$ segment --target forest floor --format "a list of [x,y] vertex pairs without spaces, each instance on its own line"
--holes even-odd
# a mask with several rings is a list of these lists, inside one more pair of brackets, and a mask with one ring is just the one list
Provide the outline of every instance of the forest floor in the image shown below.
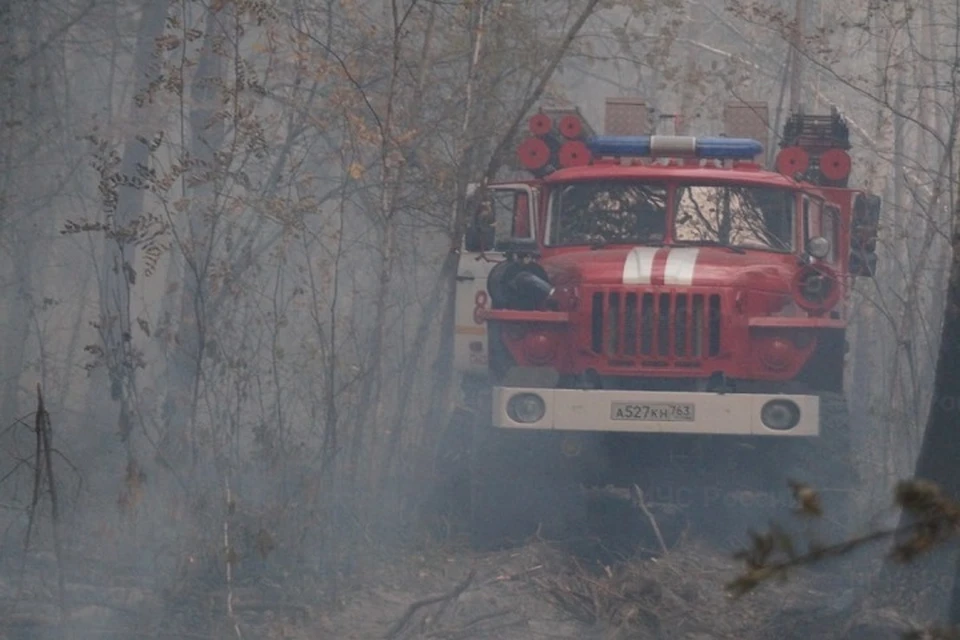
[[[851,591],[838,593],[830,587],[833,580],[801,575],[785,584],[775,585],[734,603],[722,589],[736,570],[734,564],[715,551],[693,544],[662,557],[640,560],[607,570],[584,566],[554,547],[535,543],[515,550],[489,554],[442,554],[434,558],[423,557],[404,567],[392,567],[387,576],[348,594],[344,609],[321,624],[322,637],[350,639],[387,638],[498,638],[517,640],[576,638],[606,639],[649,638],[704,640],[716,638],[827,638],[820,630],[831,621],[847,615],[854,599]],[[434,595],[444,598],[437,603],[415,609]]]
[[[540,640],[546,638],[600,640],[652,639],[705,640],[731,637],[745,640],[805,638],[894,638],[911,623],[899,613],[876,609],[861,597],[876,565],[866,559],[838,558],[821,566],[796,568],[785,581],[772,581],[735,600],[724,588],[743,568],[731,553],[733,541],[722,536],[689,537],[661,522],[668,548],[662,549],[650,526],[643,530],[634,519],[634,530],[584,543],[533,541],[515,548],[480,553],[457,541],[424,545],[418,549],[386,555],[372,550],[364,566],[342,581],[335,595],[301,579],[297,587],[271,577],[238,577],[228,588],[223,580],[185,582],[175,589],[159,589],[109,563],[74,559],[64,587],[70,610],[60,626],[55,565],[50,555],[36,554],[24,568],[24,581],[0,581],[0,640],[125,638],[248,639],[278,640],[469,639]],[[631,557],[617,560],[617,553],[630,547]],[[745,529],[736,544],[749,542]],[[228,615],[228,594],[233,616]]]

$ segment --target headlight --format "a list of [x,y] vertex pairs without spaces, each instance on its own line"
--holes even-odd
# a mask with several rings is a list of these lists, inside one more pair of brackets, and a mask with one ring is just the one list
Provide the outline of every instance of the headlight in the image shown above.
[[822,259],[826,258],[830,250],[830,243],[828,239],[822,236],[818,236],[808,240],[807,247],[807,253],[812,256],[818,259]]
[[807,300],[814,301],[818,301],[822,300],[828,291],[830,282],[821,273],[812,271],[805,274],[801,282],[801,293]]
[[761,410],[761,421],[766,427],[776,430],[788,430],[793,428],[800,422],[800,410],[797,404],[789,400],[771,400],[764,404]]
[[523,393],[512,396],[507,403],[507,412],[509,417],[516,422],[525,424],[537,422],[544,417],[546,408],[544,400],[539,395],[531,393]]
[[793,295],[798,306],[809,311],[824,311],[833,307],[839,301],[842,294],[840,283],[833,271],[822,263],[817,265],[807,265],[798,270],[793,281]]

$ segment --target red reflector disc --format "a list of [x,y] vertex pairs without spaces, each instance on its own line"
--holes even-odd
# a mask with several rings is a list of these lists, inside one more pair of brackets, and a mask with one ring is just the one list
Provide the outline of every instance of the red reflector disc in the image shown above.
[[590,152],[586,145],[580,141],[567,141],[560,147],[558,155],[558,162],[561,167],[566,167],[583,166],[588,164],[591,158]]
[[787,147],[780,151],[776,160],[776,168],[778,172],[792,177],[795,173],[802,173],[806,171],[809,166],[809,156],[805,150],[799,147]]
[[518,157],[519,161],[523,167],[529,170],[536,170],[545,166],[549,160],[550,156],[550,151],[546,143],[541,139],[533,137],[527,137],[518,147]]
[[550,132],[552,125],[550,117],[542,113],[538,113],[531,117],[528,122],[529,129],[532,134],[542,136]]
[[831,149],[822,154],[819,164],[821,172],[826,179],[833,181],[841,181],[849,175],[851,167],[851,160],[849,155],[842,149]]
[[560,121],[558,127],[562,135],[569,139],[576,139],[580,137],[583,131],[583,127],[580,118],[575,115],[566,115]]
[[794,359],[794,352],[790,344],[785,340],[781,338],[773,338],[762,341],[757,345],[760,359],[765,366],[774,371],[782,371],[788,368]]

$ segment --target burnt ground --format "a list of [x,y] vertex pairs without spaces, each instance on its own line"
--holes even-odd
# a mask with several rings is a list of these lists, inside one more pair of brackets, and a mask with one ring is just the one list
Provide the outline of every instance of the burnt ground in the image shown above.
[[596,513],[594,531],[587,539],[552,541],[534,540],[515,548],[479,554],[456,539],[393,550],[370,548],[363,563],[331,593],[328,581],[284,573],[241,574],[231,586],[233,619],[226,615],[228,595],[222,574],[164,585],[144,579],[135,568],[73,554],[66,580],[68,633],[60,635],[55,564],[50,553],[33,554],[24,568],[24,582],[0,577],[0,640],[60,638],[176,638],[351,639],[404,638],[533,640],[538,639],[684,639],[897,638],[893,631],[921,623],[898,612],[879,610],[861,597],[876,566],[853,558],[833,560],[821,567],[796,569],[784,582],[773,581],[736,600],[723,590],[742,568],[730,552],[748,540],[744,529],[700,527],[698,536],[691,534],[689,521],[651,505],[649,510],[668,549],[663,550],[648,517],[627,501],[608,497]]
[[[724,528],[692,538],[688,521],[650,509],[668,549],[664,553],[645,516],[633,517],[631,504],[625,501],[616,506],[604,504],[604,518],[596,522],[595,535],[586,540],[536,541],[513,549],[480,554],[456,546],[412,557],[372,575],[369,583],[345,594],[342,608],[322,623],[323,638],[498,638],[520,640],[543,638],[628,639],[710,639],[869,638],[898,637],[896,630],[919,624],[896,613],[881,610],[862,599],[863,591],[876,567],[856,558],[838,559],[820,567],[796,569],[784,582],[772,582],[737,600],[724,589],[742,568],[730,551],[748,541],[744,531],[738,539]],[[435,596],[440,602],[427,605]]]

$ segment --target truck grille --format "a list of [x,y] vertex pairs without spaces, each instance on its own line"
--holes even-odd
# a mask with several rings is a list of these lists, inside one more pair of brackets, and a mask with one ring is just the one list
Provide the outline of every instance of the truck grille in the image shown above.
[[686,363],[694,365],[697,360],[718,355],[720,350],[721,312],[721,300],[718,294],[613,291],[594,293],[592,297],[592,350],[596,353],[615,358],[643,357],[647,366],[681,366]]

